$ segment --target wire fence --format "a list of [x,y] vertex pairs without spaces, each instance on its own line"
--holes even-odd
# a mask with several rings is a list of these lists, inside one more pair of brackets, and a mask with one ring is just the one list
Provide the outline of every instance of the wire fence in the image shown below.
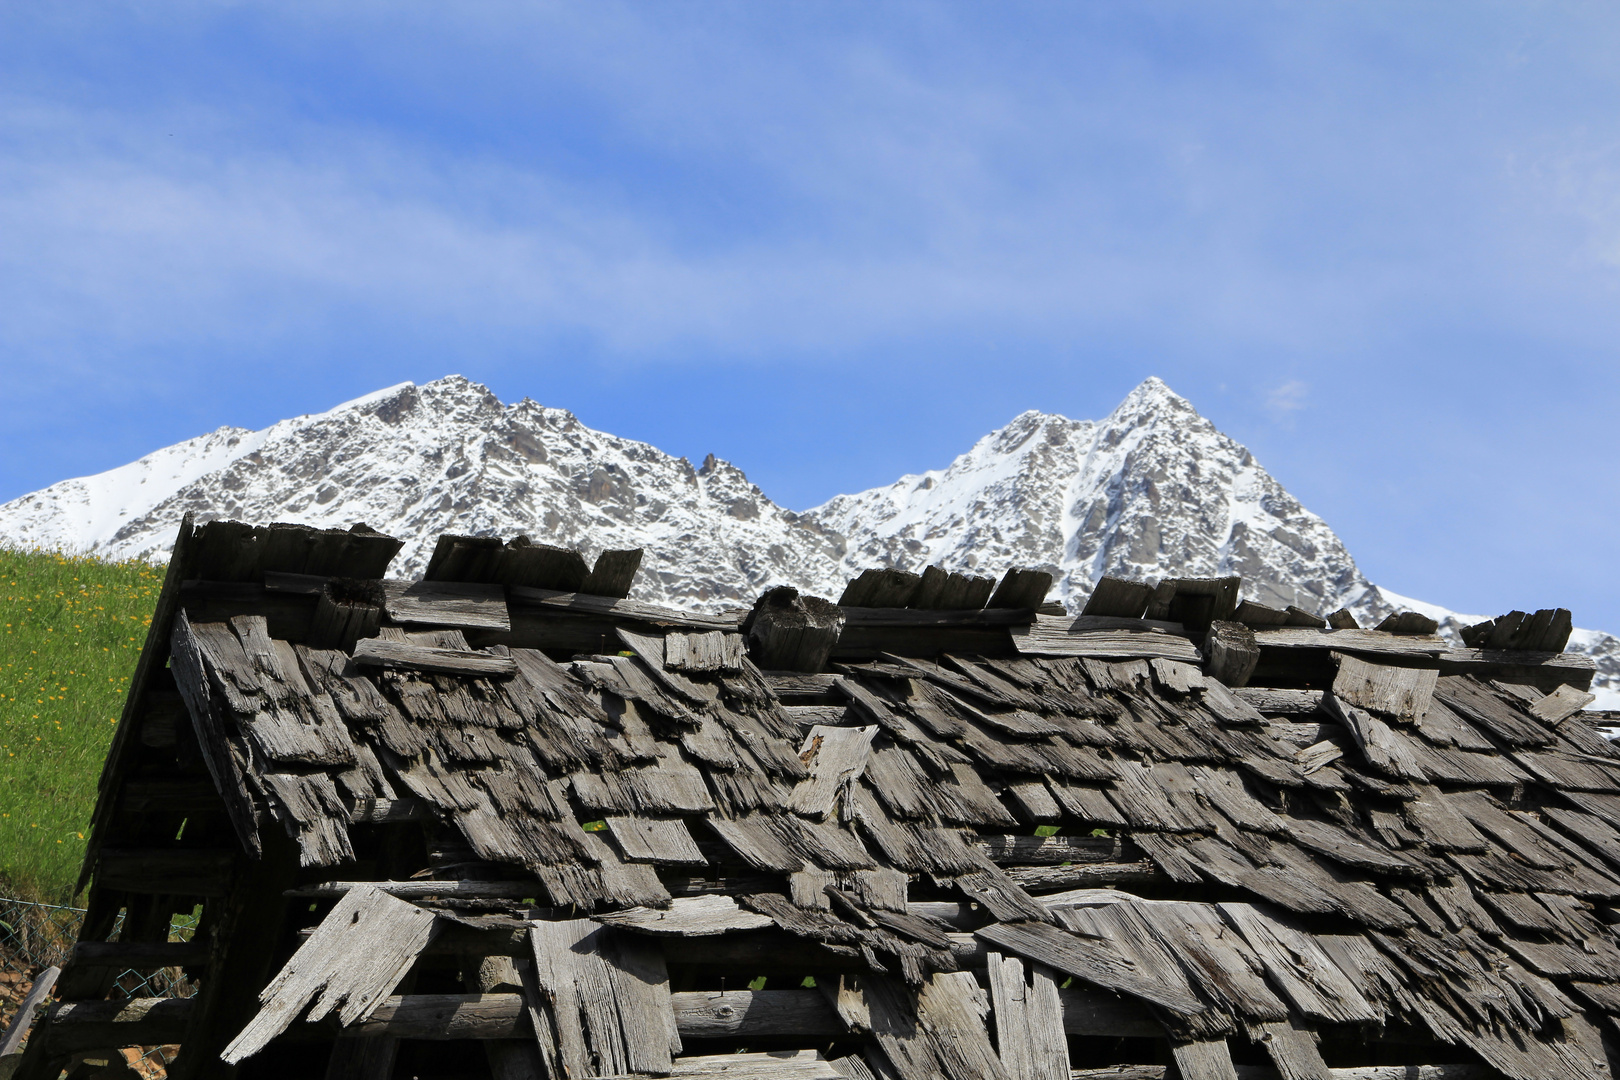
[[[51,905],[0,897],[0,1030],[8,1026],[39,972],[51,966],[64,967],[79,936],[85,911],[76,907]],[[126,969],[115,978],[108,997],[131,998],[156,997],[191,997],[198,988],[178,967],[149,970]],[[154,1046],[129,1049],[123,1053],[133,1070],[149,1080],[162,1079],[178,1048],[173,1046]],[[189,941],[195,932],[197,916],[193,914],[175,918],[170,927],[169,941]],[[115,939],[122,922],[121,913],[110,936]]]

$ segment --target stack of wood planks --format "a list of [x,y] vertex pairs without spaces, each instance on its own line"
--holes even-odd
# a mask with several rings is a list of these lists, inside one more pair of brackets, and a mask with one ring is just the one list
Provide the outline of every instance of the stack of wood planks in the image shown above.
[[[524,542],[446,536],[423,583],[384,580],[391,541],[374,534],[185,524],[103,781],[89,856],[86,932],[16,1075],[51,1079],[73,1054],[118,1045],[182,1044],[172,1076],[894,1078],[1378,1078],[1396,1061],[1402,1077],[1540,1079],[1609,1076],[1620,999],[1620,754],[1582,717],[1590,671],[1529,647],[1457,650],[1411,621],[1372,631],[1241,600],[1237,579],[1100,583],[1081,616],[1039,613],[1050,578],[1024,570],[993,581],[878,571],[852,581],[839,606],[778,591],[745,619],[666,611],[625,598],[638,556],[609,552],[596,559]],[[103,1002],[118,970],[183,966],[202,991],[185,1001]],[[196,942],[165,941],[172,912],[204,907]]]

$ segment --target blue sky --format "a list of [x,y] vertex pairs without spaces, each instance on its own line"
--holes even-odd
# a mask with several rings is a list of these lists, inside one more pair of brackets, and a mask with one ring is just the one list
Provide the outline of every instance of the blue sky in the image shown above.
[[1583,625],[1620,629],[1616,439],[1620,398],[1620,9],[1601,4],[597,3],[5,5],[0,26],[0,500],[109,466],[224,424],[259,427],[397,382],[464,373],[499,393],[572,409],[588,424],[698,459],[711,451],[736,462],[776,500],[795,509],[944,463],[1026,407],[1097,418],[1146,375],[1163,376],[1338,530],[1369,576],[1394,590],[1470,612],[1564,603]]

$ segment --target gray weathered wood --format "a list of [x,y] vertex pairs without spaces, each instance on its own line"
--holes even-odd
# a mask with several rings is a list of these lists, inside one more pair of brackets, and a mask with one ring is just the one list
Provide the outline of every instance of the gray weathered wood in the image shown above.
[[635,601],[571,592],[512,585],[507,587],[509,606],[524,606],[553,613],[603,617],[658,626],[705,631],[714,630],[736,632],[740,621],[735,615],[713,615],[658,606]]
[[1150,667],[1159,686],[1173,694],[1186,696],[1194,691],[1203,691],[1206,686],[1206,680],[1202,672],[1196,667],[1186,663],[1154,657],[1150,662]]
[[1529,709],[1530,713],[1549,723],[1559,723],[1583,709],[1596,699],[1595,695],[1566,684],[1532,704]]
[[1259,629],[1291,625],[1289,612],[1267,606],[1251,600],[1243,600],[1234,612],[1231,621],[1241,623],[1253,629]]
[[1167,876],[1149,860],[1127,863],[1074,864],[1065,866],[1011,867],[1005,872],[1011,880],[1032,894],[1036,894],[1078,888],[1136,884],[1161,884],[1169,882]]
[[1423,780],[1429,778],[1405,736],[1369,713],[1338,698],[1334,692],[1323,695],[1324,710],[1341,721],[1372,766],[1390,775],[1404,779]]
[[35,1020],[37,1008],[46,1001],[61,972],[59,967],[49,966],[35,976],[30,989],[18,1006],[17,1010],[0,1041],[0,1058],[16,1052]]
[[984,1021],[990,1005],[970,973],[935,973],[914,999],[891,979],[873,974],[856,980],[845,976],[829,994],[839,1015],[854,1033],[872,1036],[883,1049],[884,1055],[902,1080],[1009,1080],[991,1044]]
[[[1202,1011],[1204,1006],[1188,989],[1184,976],[1175,971],[1174,978],[1157,978],[1155,972],[1140,970],[1133,959],[1122,956],[1111,944],[1090,937],[1066,932],[1043,923],[998,924],[979,929],[975,936],[1024,958],[1044,963],[1104,989],[1132,995],[1181,1014],[1192,1014]],[[1060,914],[1073,915],[1076,909],[1061,909]]]
[[1044,571],[1009,568],[1004,575],[985,607],[996,609],[1033,609],[1040,605],[1051,587],[1052,575]]
[[1281,1080],[1334,1080],[1334,1075],[1323,1060],[1312,1032],[1298,1021],[1282,1020],[1255,1025],[1250,1032],[1268,1053],[1276,1067]]
[[905,608],[920,589],[921,576],[915,573],[891,568],[867,569],[848,582],[838,601],[839,607]]
[[[819,1052],[812,1050],[798,1050],[697,1056],[674,1059],[669,1074],[672,1080],[842,1080],[842,1075]],[[626,1074],[604,1080],[640,1080],[641,1074]]]
[[47,1010],[35,1035],[52,1053],[65,1054],[84,1049],[179,1043],[185,1037],[188,1023],[196,1010],[197,1002],[194,998],[140,998],[58,1003]]
[[819,598],[801,596],[792,588],[780,587],[769,590],[760,597],[747,620],[747,631],[750,653],[757,666],[776,671],[818,672],[823,669],[844,627],[845,618],[840,608]]
[[1442,638],[1431,635],[1398,635],[1376,630],[1285,628],[1255,631],[1255,642],[1263,649],[1329,649],[1366,654],[1438,656],[1450,648]]
[[779,697],[802,696],[820,696],[830,694],[840,675],[830,673],[807,673],[774,671],[766,670],[761,673],[767,686]]
[[631,1071],[666,1075],[680,1046],[662,955],[636,939],[589,920],[534,923],[530,933],[537,982],[552,1029],[538,1034],[542,1056],[555,1071],[559,1067],[571,1076],[609,1075]]
[[872,743],[878,731],[875,725],[860,727],[827,727],[819,725],[808,731],[799,754],[809,770],[809,776],[796,785],[788,805],[795,812],[820,819],[827,818],[841,802],[848,804],[853,788],[865,771]]
[[646,862],[662,865],[707,865],[707,860],[681,818],[656,818],[632,815],[609,815],[605,819],[608,828],[626,859],[637,862]]
[[1226,1042],[1223,1038],[1172,1043],[1171,1053],[1182,1080],[1237,1080],[1237,1074]]
[[1356,707],[1402,722],[1414,722],[1425,716],[1438,681],[1439,670],[1371,663],[1349,654],[1335,653],[1331,657],[1339,667],[1331,688],[1335,697]]
[[335,1011],[342,1026],[364,1017],[394,989],[439,928],[434,915],[374,888],[359,888],[346,894],[271,982],[260,992],[261,1010],[225,1049],[221,1059],[232,1065],[258,1052],[285,1029],[309,1006],[306,1019],[314,1022]]
[[360,665],[443,674],[489,677],[515,675],[518,669],[516,662],[510,658],[481,652],[448,649],[369,637],[356,642],[353,660]]
[[1030,979],[1026,982],[1024,961],[1005,957],[993,951],[988,954],[988,972],[999,1056],[1011,1080],[1066,1080],[1069,1066],[1067,1043],[1058,988],[1049,970],[1038,964],[1029,964]]
[[[548,1080],[549,1072],[541,1049],[532,1035],[528,1038],[495,1039],[484,1041],[484,1049],[490,1068],[491,1080]],[[469,990],[480,995],[524,989],[523,980],[511,958],[503,955],[484,956],[468,966],[466,980]],[[539,1003],[526,1001],[532,1011]],[[386,1040],[397,1047],[398,1039]]]
[[671,632],[665,635],[665,668],[670,671],[693,672],[736,672],[741,670],[746,653],[744,640],[740,634],[709,631],[701,633]]
[[1141,631],[1123,630],[1071,630],[1080,621],[1076,617],[1037,615],[1033,624],[1010,628],[1014,644],[1021,655],[1063,657],[1091,657],[1107,659],[1160,658],[1199,663],[1202,656],[1187,638],[1154,629]]
[[638,907],[594,916],[598,922],[656,936],[702,937],[766,928],[774,925],[774,921],[764,915],[741,909],[732,897],[721,895],[698,896],[673,899],[667,909]]
[[1249,904],[1224,903],[1217,905],[1224,919],[1238,931],[1261,961],[1271,982],[1303,1016],[1327,1023],[1378,1022],[1384,1015],[1382,1010],[1369,1002],[1346,975],[1334,964],[1309,935],[1283,925]]
[[1201,657],[1206,675],[1230,688],[1241,688],[1246,684],[1258,663],[1260,651],[1255,639],[1255,633],[1243,624],[1226,621],[1216,621],[1211,623],[1204,641]]
[[1089,616],[1107,616],[1137,619],[1141,618],[1153,593],[1153,587],[1147,583],[1103,576],[1096,583],[1081,614]]
[[1568,653],[1478,649],[1448,649],[1438,655],[1442,675],[1480,675],[1533,684],[1548,692],[1565,683],[1583,691],[1589,689],[1596,670],[1596,661],[1590,656]]
[[1319,690],[1274,689],[1251,687],[1245,687],[1232,692],[1265,716],[1305,716],[1318,712],[1323,692]]
[[628,596],[636,573],[642,563],[643,551],[639,549],[604,550],[598,556],[588,576],[580,588],[580,592],[597,596],[613,598],[624,598]]
[[421,625],[509,631],[511,624],[506,602],[505,589],[502,585],[447,581],[421,581],[411,582],[392,580],[384,582],[384,609],[394,622],[405,625]]

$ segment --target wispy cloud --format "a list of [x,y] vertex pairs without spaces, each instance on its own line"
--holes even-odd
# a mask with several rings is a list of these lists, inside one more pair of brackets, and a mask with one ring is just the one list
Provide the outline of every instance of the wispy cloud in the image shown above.
[[1265,405],[1274,418],[1284,422],[1290,422],[1296,413],[1307,407],[1307,401],[1309,388],[1306,382],[1296,379],[1291,379],[1272,388],[1266,396]]

